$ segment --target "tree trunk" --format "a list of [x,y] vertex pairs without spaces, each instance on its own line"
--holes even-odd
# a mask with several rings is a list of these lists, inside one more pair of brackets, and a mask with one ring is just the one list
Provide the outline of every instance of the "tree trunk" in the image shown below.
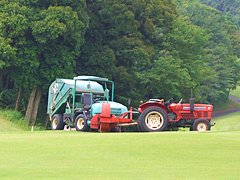
[[225,102],[228,100],[230,92],[231,89],[229,88],[227,93]]
[[44,131],[46,128],[47,124],[50,119],[49,120],[49,115],[47,115],[44,125]]
[[37,92],[34,100],[32,112],[31,116],[31,120],[33,120],[32,125],[34,126],[37,116],[38,109],[42,93],[42,88],[38,86],[37,87]]
[[9,79],[9,78],[8,76],[6,83],[5,89],[8,89]]
[[19,88],[19,90],[17,98],[15,104],[15,111],[18,111],[19,106],[20,102],[22,89],[22,84]]
[[28,123],[30,121],[32,113],[33,107],[33,105],[35,98],[37,87],[37,85],[32,91],[29,98],[28,103],[27,110],[25,115],[25,119]]
[[1,73],[0,75],[0,88],[4,87],[3,86],[3,77]]

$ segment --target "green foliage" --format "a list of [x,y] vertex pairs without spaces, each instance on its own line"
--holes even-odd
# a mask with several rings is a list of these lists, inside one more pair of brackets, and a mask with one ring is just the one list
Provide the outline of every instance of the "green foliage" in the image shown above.
[[236,32],[232,23],[227,20],[220,12],[212,8],[202,4],[198,3],[184,3],[178,6],[179,11],[183,16],[187,16],[193,24],[199,26],[203,29],[208,29],[208,32],[211,37],[209,40],[209,45],[205,46],[205,50],[210,60],[210,62],[206,64],[212,70],[208,72],[205,81],[201,83],[201,87],[197,89],[198,94],[203,97],[207,97],[202,99],[203,103],[207,101],[211,103],[216,103],[219,101],[226,101],[229,93],[229,90],[235,88],[238,80],[238,73],[239,63],[235,60],[237,60],[233,53],[234,53],[232,42],[230,38],[234,36],[234,32]]
[[0,91],[0,108],[7,108],[5,107],[12,108],[12,104],[15,102],[16,96],[16,90],[10,89],[4,89]]
[[175,9],[176,6],[170,1],[144,1],[140,0],[134,1],[113,1],[105,0],[103,1],[87,1],[88,10],[91,21],[90,20],[89,28],[86,33],[86,44],[84,45],[82,54],[77,61],[77,64],[81,64],[75,70],[76,74],[84,74],[102,76],[107,77],[115,81],[115,100],[127,104],[128,99],[132,99],[132,105],[138,106],[139,102],[139,99],[144,98],[144,94],[141,93],[143,87],[141,87],[136,73],[145,68],[149,68],[152,62],[154,61],[156,52],[160,45],[159,43],[164,41],[163,37],[159,35],[159,32],[167,32],[171,26],[172,20],[177,13]]
[[[86,3],[83,1],[74,2],[70,1],[49,2],[37,1],[0,0],[0,25],[1,29],[0,34],[0,72],[1,82],[0,86],[5,83],[4,79],[8,78],[15,88],[23,86],[22,98],[25,98],[24,101],[28,100],[31,89],[37,86],[40,86],[45,90],[43,91],[46,95],[49,84],[57,77],[70,78],[74,76],[73,70],[76,64],[76,57],[80,55],[81,50],[80,49],[84,43],[84,36],[88,25],[89,19],[86,10]],[[23,107],[22,109],[27,109]]]
[[200,0],[202,3],[215,8],[223,13],[223,14],[228,16],[229,20],[230,20],[235,24],[236,24],[240,25],[240,1],[238,0],[217,0],[219,1],[213,0]]
[[202,83],[204,79],[204,75],[209,69],[204,65],[209,61],[205,53],[202,48],[207,44],[210,37],[206,32],[206,31],[197,26],[189,24],[186,19],[179,17],[174,20],[171,32],[167,33],[167,41],[163,43],[165,50],[160,51],[158,54],[158,59],[155,60],[151,68],[144,71],[139,74],[143,80],[145,88],[145,92],[148,96],[153,97],[175,97],[175,99],[179,99],[184,98],[185,101],[189,99],[190,95],[190,89],[198,87]]

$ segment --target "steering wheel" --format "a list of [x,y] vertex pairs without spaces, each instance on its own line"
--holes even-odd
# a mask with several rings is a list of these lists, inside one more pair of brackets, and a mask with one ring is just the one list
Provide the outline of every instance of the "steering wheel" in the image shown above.
[[182,100],[181,98],[178,104],[181,104]]
[[101,98],[93,98],[93,102],[95,103],[101,100]]
[[174,99],[172,98],[168,100],[164,103],[164,104],[168,106],[168,105],[172,104],[169,102]]

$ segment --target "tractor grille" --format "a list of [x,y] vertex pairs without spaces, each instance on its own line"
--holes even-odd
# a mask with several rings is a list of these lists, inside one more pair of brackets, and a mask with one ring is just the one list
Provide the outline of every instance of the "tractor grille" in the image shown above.
[[200,111],[198,112],[197,113],[198,117],[201,118],[207,118],[208,116],[208,112],[204,111],[205,112]]
[[121,108],[111,108],[111,114],[118,115],[123,114],[121,112]]
[[203,117],[208,117],[208,112],[204,112],[203,115]]
[[193,114],[185,113],[181,113],[182,119],[194,119],[195,118]]
[[201,118],[202,116],[202,112],[197,112],[198,117]]

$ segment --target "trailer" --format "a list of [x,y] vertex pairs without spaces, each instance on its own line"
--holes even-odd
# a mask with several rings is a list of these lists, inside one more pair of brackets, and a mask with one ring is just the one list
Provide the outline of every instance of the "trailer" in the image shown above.
[[[113,81],[104,78],[93,76],[79,76],[72,79],[57,79],[49,86],[48,103],[47,112],[50,118],[52,130],[63,130],[64,126],[69,127],[75,127],[77,131],[87,131],[91,130],[106,131],[121,131],[122,126],[136,125],[138,123],[132,119],[132,107],[129,111],[127,107],[121,104],[114,101],[114,85]],[[109,91],[108,87],[112,87]]]

